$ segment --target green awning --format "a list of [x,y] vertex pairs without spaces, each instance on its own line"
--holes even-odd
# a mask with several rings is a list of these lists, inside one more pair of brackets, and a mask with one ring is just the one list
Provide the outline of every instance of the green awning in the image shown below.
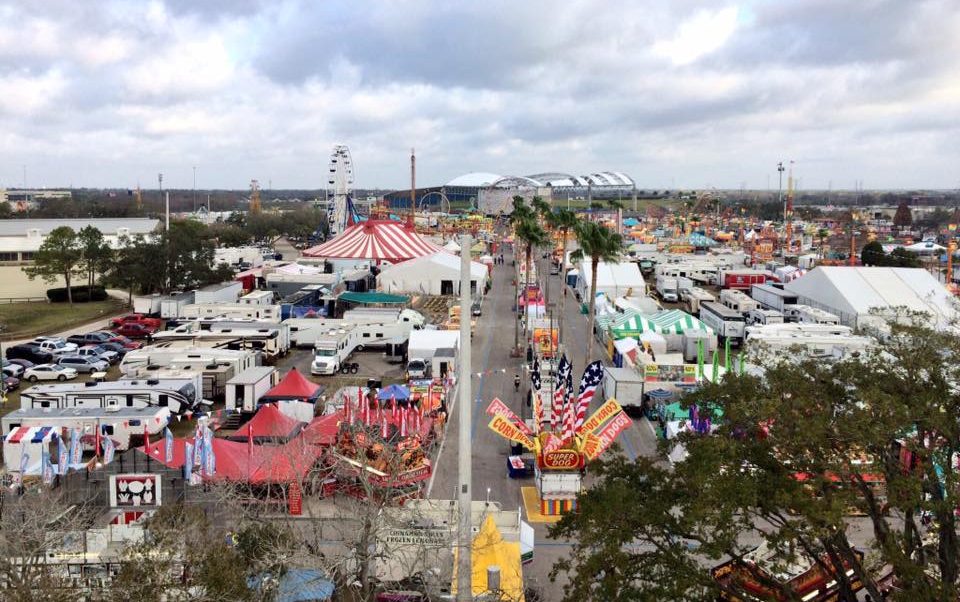
[[362,304],[406,304],[410,302],[410,298],[407,296],[389,294],[377,292],[344,292],[339,296],[338,300],[348,302]]

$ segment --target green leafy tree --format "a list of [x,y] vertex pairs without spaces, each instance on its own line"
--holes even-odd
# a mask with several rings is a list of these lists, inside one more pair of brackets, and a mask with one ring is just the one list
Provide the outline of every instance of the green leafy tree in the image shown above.
[[[751,572],[743,556],[761,543],[781,552],[781,563],[795,561],[799,554],[814,561],[837,586],[840,600],[853,600],[857,579],[876,601],[881,599],[878,578],[883,567],[892,567],[899,589],[895,599],[928,602],[957,599],[960,555],[956,509],[960,506],[960,469],[954,459],[960,447],[960,394],[955,385],[960,377],[960,337],[923,326],[929,319],[909,316],[892,325],[882,342],[858,357],[832,363],[798,353],[786,354],[762,364],[762,376],[728,374],[720,383],[703,387],[686,399],[715,421],[716,429],[710,436],[688,433],[661,447],[682,443],[688,456],[667,469],[654,457],[631,462],[619,455],[591,467],[596,482],[580,496],[579,512],[565,517],[550,533],[574,541],[571,555],[556,566],[553,574],[570,573],[564,600],[714,600],[720,593],[743,598],[738,582],[716,583],[705,568],[729,558]],[[759,573],[753,573],[780,600],[797,600],[796,594]],[[864,515],[873,540],[858,536],[850,523],[851,514]],[[643,512],[619,512],[624,499],[643,500]],[[859,550],[856,544],[872,546],[872,550]]]
[[248,245],[252,240],[252,236],[241,227],[227,223],[220,223],[209,226],[210,233],[220,246],[225,247],[238,247]]
[[912,268],[921,267],[921,262],[918,254],[898,246],[887,256],[888,265],[895,267],[910,267]]
[[6,219],[12,217],[12,209],[9,202],[0,202],[0,219]]
[[108,270],[112,262],[113,252],[100,230],[92,225],[88,225],[79,231],[77,238],[81,254],[80,266],[87,276],[87,287],[93,287],[96,282],[97,276]]
[[898,228],[907,228],[912,225],[912,216],[911,211],[905,200],[899,204],[897,209],[893,218],[893,224]]
[[595,337],[594,333],[595,321],[596,293],[598,267],[600,262],[618,262],[622,248],[622,238],[620,234],[614,232],[603,226],[591,221],[581,221],[575,228],[579,248],[572,256],[572,261],[579,262],[589,258],[591,265],[591,281],[589,307],[589,332],[587,346],[587,361],[591,360]]
[[887,265],[887,256],[880,242],[875,240],[867,243],[861,250],[861,261],[864,266],[883,266]]
[[34,264],[23,269],[31,280],[40,277],[52,284],[62,277],[67,289],[68,302],[73,305],[71,286],[72,278],[78,268],[80,261],[79,241],[76,232],[68,226],[61,226],[54,229],[49,235],[45,237],[39,249],[34,255]]
[[157,239],[148,240],[142,233],[131,237],[121,237],[119,247],[113,257],[113,261],[108,270],[104,279],[106,285],[128,291],[128,305],[132,305],[133,293],[148,294],[162,290],[165,284],[165,269],[163,247]]

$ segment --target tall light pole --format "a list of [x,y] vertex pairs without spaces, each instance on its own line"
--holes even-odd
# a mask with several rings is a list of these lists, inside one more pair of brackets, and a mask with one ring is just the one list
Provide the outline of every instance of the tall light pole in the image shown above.
[[197,205],[196,182],[196,174],[197,166],[192,166],[193,172],[193,212],[196,213],[197,209]]
[[472,407],[471,374],[471,254],[472,238],[470,234],[463,234],[460,241],[461,251],[460,306],[460,359],[458,375],[459,398],[458,467],[459,490],[458,488],[459,524],[458,532],[457,601],[472,601],[472,569],[471,554],[472,540],[471,526],[472,495],[471,414]]
[[777,167],[778,174],[779,178],[778,191],[778,201],[783,208],[783,212],[784,222],[785,224],[787,217],[787,211],[786,206],[783,201],[782,188],[782,181],[783,173],[785,169],[782,162],[778,162]]

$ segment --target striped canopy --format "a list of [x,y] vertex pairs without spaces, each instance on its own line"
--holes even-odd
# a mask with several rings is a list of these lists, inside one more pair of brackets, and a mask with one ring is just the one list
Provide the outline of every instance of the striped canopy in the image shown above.
[[413,228],[401,222],[368,220],[364,222],[350,226],[342,233],[333,239],[304,251],[303,255],[309,257],[340,259],[362,259],[397,262],[432,254],[438,252],[441,248],[426,240],[415,232]]
[[648,317],[657,327],[659,332],[671,334],[682,334],[689,330],[703,330],[709,334],[713,334],[713,330],[697,318],[680,310],[668,310]]
[[659,326],[654,322],[648,318],[639,314],[629,314],[624,319],[613,322],[610,326],[611,333],[614,339],[636,336],[645,332],[661,332]]

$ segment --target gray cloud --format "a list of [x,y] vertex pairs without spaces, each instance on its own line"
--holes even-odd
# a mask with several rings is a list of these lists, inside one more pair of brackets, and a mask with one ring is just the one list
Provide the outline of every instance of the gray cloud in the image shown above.
[[354,151],[359,185],[406,186],[409,147],[417,146],[421,182],[434,185],[471,170],[517,173],[614,169],[632,174],[643,187],[764,185],[776,162],[795,157],[806,188],[859,179],[883,187],[954,186],[960,92],[958,67],[960,8],[953,0],[790,0],[774,3],[750,0],[727,4],[693,0],[656,4],[618,0],[451,2],[330,2],[240,0],[76,3],[66,0],[0,3],[0,184],[18,183],[25,163],[35,185],[151,185],[162,170],[169,186],[189,186],[197,164],[199,185],[243,188],[253,177],[282,187],[322,187],[328,151],[334,143],[348,143]]

